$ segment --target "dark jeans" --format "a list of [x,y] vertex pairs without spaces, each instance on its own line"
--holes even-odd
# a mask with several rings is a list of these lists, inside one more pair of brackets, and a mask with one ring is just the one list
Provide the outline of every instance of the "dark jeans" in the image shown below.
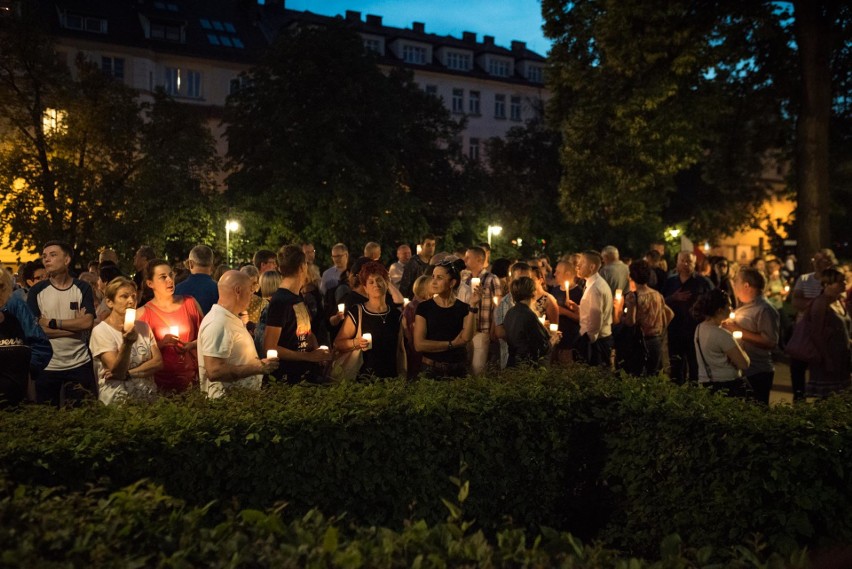
[[592,366],[599,366],[609,368],[611,365],[611,359],[613,344],[613,336],[603,337],[592,343],[589,340],[588,335],[584,334],[577,342],[576,349],[579,361]]
[[774,377],[774,371],[758,373],[748,376],[747,378],[752,387],[754,400],[765,405],[769,405],[769,399]]
[[42,371],[35,380],[36,399],[38,403],[49,403],[58,407],[69,402],[79,402],[86,398],[97,397],[98,392],[93,369],[93,363],[89,361],[81,366],[67,370]]
[[671,379],[677,383],[682,384],[688,380],[696,383],[698,379],[698,367],[697,356],[692,342],[684,342],[679,338],[673,338],[670,334],[669,339],[669,354],[671,369]]
[[790,358],[790,365],[791,383],[792,385],[794,402],[803,401],[805,400],[806,372],[808,368],[808,363]]

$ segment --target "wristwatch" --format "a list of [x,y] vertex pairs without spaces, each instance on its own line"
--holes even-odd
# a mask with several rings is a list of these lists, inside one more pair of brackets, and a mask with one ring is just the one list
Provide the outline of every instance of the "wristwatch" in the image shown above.
[[448,350],[450,350],[454,349],[454,347],[452,343],[452,340],[448,341]]
[[48,328],[52,329],[56,329],[58,328],[56,319],[50,319],[48,323]]
[[477,314],[479,312],[479,308],[477,307],[470,307],[469,310],[469,312],[473,314]]

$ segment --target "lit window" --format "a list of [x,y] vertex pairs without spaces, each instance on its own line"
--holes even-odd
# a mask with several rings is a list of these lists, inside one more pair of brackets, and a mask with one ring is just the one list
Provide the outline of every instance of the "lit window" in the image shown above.
[[469,113],[473,115],[480,115],[480,91],[469,91]]
[[521,121],[522,108],[521,107],[521,98],[518,96],[512,96],[510,100],[510,116],[511,120],[516,121]]
[[452,94],[452,112],[457,113],[464,113],[464,89],[453,89]]
[[50,108],[46,108],[43,117],[43,129],[46,134],[51,134],[57,131],[61,131],[65,129],[65,124],[66,114],[64,111]]
[[506,119],[506,108],[505,95],[497,94],[499,95],[495,95],[495,108],[494,117],[500,119]]
[[163,85],[164,89],[168,94],[176,97],[201,98],[201,76],[200,72],[168,67],[164,69],[164,80]]
[[421,46],[405,45],[403,48],[403,59],[406,63],[417,64],[425,64],[427,52],[426,48]]

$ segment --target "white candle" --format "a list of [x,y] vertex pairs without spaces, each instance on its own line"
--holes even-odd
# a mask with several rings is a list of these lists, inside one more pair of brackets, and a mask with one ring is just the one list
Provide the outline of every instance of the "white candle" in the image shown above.
[[563,284],[566,292],[569,291],[570,287],[570,281],[566,280]]
[[329,347],[326,345],[321,345],[318,347],[318,351],[319,350],[329,351]]
[[345,304],[344,303],[340,303],[337,307],[338,307],[338,312],[340,313],[344,312],[345,308]]
[[789,285],[785,285],[784,287],[784,291],[785,293],[789,293],[790,289],[790,287]]
[[732,311],[729,314],[729,319],[734,320],[735,318],[735,313],[736,312]]
[[614,297],[616,301],[620,301],[622,299],[623,293],[622,289],[616,289],[615,292],[615,297]]
[[542,315],[544,316],[539,317],[540,322],[544,325],[546,320],[546,315]]
[[493,303],[495,306],[500,304],[501,298],[498,296],[494,296],[492,300],[493,300]]
[[365,333],[361,335],[363,339],[367,340],[368,344],[366,350],[368,350],[372,348],[372,337],[371,333]]
[[170,326],[169,329],[169,334],[175,336],[179,336],[179,327],[177,326]]
[[273,359],[278,358],[278,351],[273,349],[274,350],[267,350],[266,354],[266,358],[269,359]]
[[422,251],[422,246],[421,244],[417,244],[416,247],[416,254],[418,254],[419,255]]
[[136,318],[136,310],[132,308],[128,308],[125,313],[124,326],[125,331],[128,331],[133,328]]
[[403,302],[404,307],[408,305],[410,302],[411,301],[407,298],[405,298],[404,297]]
[[743,335],[742,331],[734,331],[733,333],[733,337],[735,340],[739,340],[742,339]]
[[551,332],[557,332],[559,327],[558,324],[552,323],[554,324],[550,324],[549,328]]
[[471,278],[471,288],[475,288],[479,286],[481,281],[480,278],[476,277],[472,277],[474,278]]

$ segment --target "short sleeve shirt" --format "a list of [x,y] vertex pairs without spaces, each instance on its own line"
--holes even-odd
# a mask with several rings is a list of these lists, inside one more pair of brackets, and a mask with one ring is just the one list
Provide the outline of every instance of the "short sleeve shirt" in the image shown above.
[[[268,308],[267,327],[276,327],[281,328],[280,335],[275,345],[297,352],[307,352],[309,347],[309,340],[312,332],[310,312],[302,297],[285,288],[280,288],[272,295]],[[299,381],[301,377],[313,367],[309,362],[302,362],[281,360],[278,369],[274,374],[278,378],[293,382]]]
[[[698,362],[699,374],[699,382],[706,382],[710,381],[717,382],[730,381],[739,377],[739,371],[728,359],[726,353],[737,344],[731,332],[711,323],[703,322],[696,329],[694,339],[695,350]],[[710,367],[712,378],[708,377],[706,366]]]
[[[101,322],[92,331],[90,345],[91,352],[95,362],[95,368],[99,384],[99,398],[102,403],[109,404],[124,398],[144,398],[156,393],[156,388],[153,375],[133,377],[127,380],[106,380],[107,367],[101,362],[100,356],[108,352],[120,352],[123,342],[123,334],[105,322]],[[130,358],[128,369],[134,369],[152,358],[152,344],[156,342],[154,335],[150,327],[146,322],[137,320],[134,325],[139,336],[131,348]]]
[[[36,317],[42,316],[48,319],[69,320],[76,318],[78,309],[84,309],[87,314],[95,315],[94,297],[90,284],[74,278],[67,289],[56,288],[48,278],[31,287],[27,303]],[[72,369],[82,366],[91,360],[88,345],[90,330],[75,332],[72,336],[49,339],[54,353],[53,357],[45,369],[49,371],[59,371]]]
[[221,397],[227,390],[237,387],[259,390],[262,383],[262,374],[253,375],[231,382],[219,382],[209,381],[204,361],[204,356],[219,358],[232,365],[246,365],[256,362],[258,358],[253,339],[239,317],[218,304],[214,304],[202,321],[198,336],[198,361],[201,390],[211,398]]
[[[427,326],[425,339],[437,341],[448,342],[456,338],[464,327],[464,320],[469,312],[469,305],[457,299],[452,306],[446,308],[438,306],[433,298],[419,304],[415,314],[424,318]],[[464,362],[466,355],[465,347],[457,347],[452,350],[441,352],[428,353],[428,357],[436,361],[448,363],[455,363]]]

